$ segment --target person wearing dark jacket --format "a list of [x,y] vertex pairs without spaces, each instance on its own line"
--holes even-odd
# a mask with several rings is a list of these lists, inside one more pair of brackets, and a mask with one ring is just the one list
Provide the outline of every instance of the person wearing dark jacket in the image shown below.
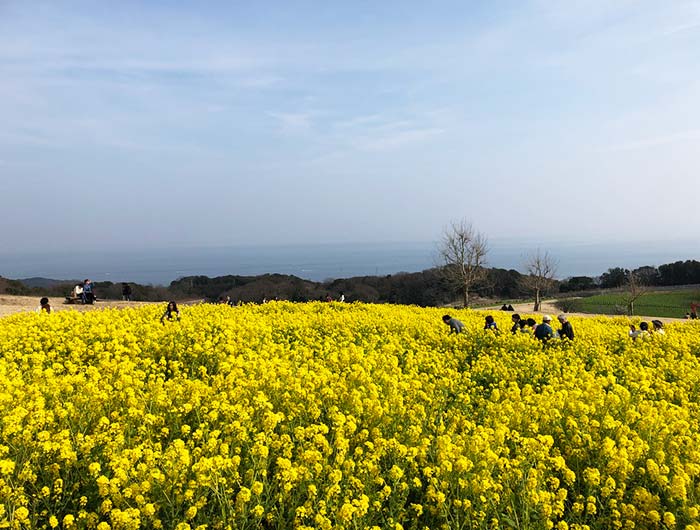
[[551,317],[548,315],[544,315],[542,323],[536,326],[534,333],[534,335],[539,341],[546,342],[553,337],[553,331],[551,325]]
[[562,326],[558,331],[559,337],[563,339],[563,338],[567,338],[570,340],[574,340],[574,332],[571,324],[565,314],[560,314],[557,318]]
[[519,331],[521,327],[520,322],[521,319],[519,314],[516,313],[511,316],[511,319],[513,323],[513,325],[511,329],[511,333],[515,334]]
[[131,301],[132,289],[129,283],[124,282],[123,284],[122,282],[122,296],[124,301]]

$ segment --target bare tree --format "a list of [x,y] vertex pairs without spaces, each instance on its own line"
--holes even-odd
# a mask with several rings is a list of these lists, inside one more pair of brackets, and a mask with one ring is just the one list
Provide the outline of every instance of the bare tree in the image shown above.
[[541,304],[541,295],[551,289],[555,282],[554,278],[557,268],[558,263],[548,251],[542,252],[538,247],[537,251],[525,257],[525,266],[527,275],[523,280],[524,286],[535,293],[535,298],[534,311],[539,311]]
[[438,252],[443,266],[442,270],[447,280],[462,293],[464,307],[468,307],[469,301],[469,291],[475,284],[486,277],[487,271],[484,267],[486,254],[488,253],[488,245],[486,237],[474,229],[470,223],[463,219],[458,221],[452,221],[449,226],[444,229]]
[[635,271],[627,270],[626,272],[625,281],[626,293],[623,297],[629,315],[634,315],[634,305],[637,300],[647,292],[647,288],[645,287],[645,283],[642,279],[641,275]]

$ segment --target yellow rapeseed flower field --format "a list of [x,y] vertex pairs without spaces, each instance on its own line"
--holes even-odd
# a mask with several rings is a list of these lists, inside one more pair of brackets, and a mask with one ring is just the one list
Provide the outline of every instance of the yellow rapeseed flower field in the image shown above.
[[495,314],[501,334],[482,330],[484,313],[456,310],[451,313],[465,323],[465,334],[449,334],[438,309],[337,303],[279,303],[238,307],[202,305],[182,309],[182,321],[159,323],[162,307],[150,306],[138,309],[15,315],[0,320],[0,528],[178,529],[509,528],[531,529],[700,528],[700,322],[667,325],[666,334],[629,340],[626,319],[572,319],[577,340],[554,340],[545,346],[527,334],[510,335],[509,313]]

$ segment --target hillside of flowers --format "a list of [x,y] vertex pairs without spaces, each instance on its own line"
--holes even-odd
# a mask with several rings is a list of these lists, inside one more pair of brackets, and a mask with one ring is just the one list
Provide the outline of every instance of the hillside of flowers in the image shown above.
[[494,312],[501,333],[483,330],[485,313],[455,310],[450,313],[465,324],[465,334],[450,334],[439,309],[335,303],[278,303],[237,307],[206,305],[183,308],[180,321],[159,322],[163,307],[11,316],[0,320],[0,528],[193,529],[515,528],[519,529],[700,528],[700,322],[668,324],[665,334],[630,340],[627,319],[572,319],[576,340],[553,340],[545,346],[528,334],[510,334],[510,314]]

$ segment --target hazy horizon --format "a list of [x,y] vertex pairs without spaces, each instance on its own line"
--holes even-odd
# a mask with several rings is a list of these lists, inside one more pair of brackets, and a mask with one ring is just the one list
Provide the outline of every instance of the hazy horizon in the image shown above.
[[[30,253],[0,254],[0,276],[15,278],[44,277],[54,279],[77,279],[88,277],[97,281],[129,281],[148,284],[165,284],[184,276],[204,275],[209,276],[235,275],[248,276],[270,273],[290,274],[315,281],[356,276],[393,274],[403,272],[419,272],[439,264],[436,242],[394,242],[380,243],[281,245],[261,245],[134,250],[112,250],[100,252],[64,251],[49,255]],[[635,268],[647,265],[655,266],[680,260],[699,259],[700,255],[689,248],[688,242],[667,242],[641,246],[633,243],[583,244],[564,242],[549,245],[546,249],[558,263],[556,277],[561,279],[572,276],[598,276],[611,267]],[[496,240],[491,242],[486,266],[524,271],[525,257],[536,248],[524,241]]]
[[698,213],[700,150],[700,4],[697,0],[666,3],[643,0],[565,2],[523,1],[332,3],[304,1],[295,5],[274,1],[245,4],[217,1],[204,4],[126,1],[115,4],[10,0],[0,3],[0,191],[2,198],[0,248],[5,253],[130,249],[437,240],[450,220],[465,218],[488,237],[533,239],[541,247],[563,240],[597,243],[685,240],[700,247]]

